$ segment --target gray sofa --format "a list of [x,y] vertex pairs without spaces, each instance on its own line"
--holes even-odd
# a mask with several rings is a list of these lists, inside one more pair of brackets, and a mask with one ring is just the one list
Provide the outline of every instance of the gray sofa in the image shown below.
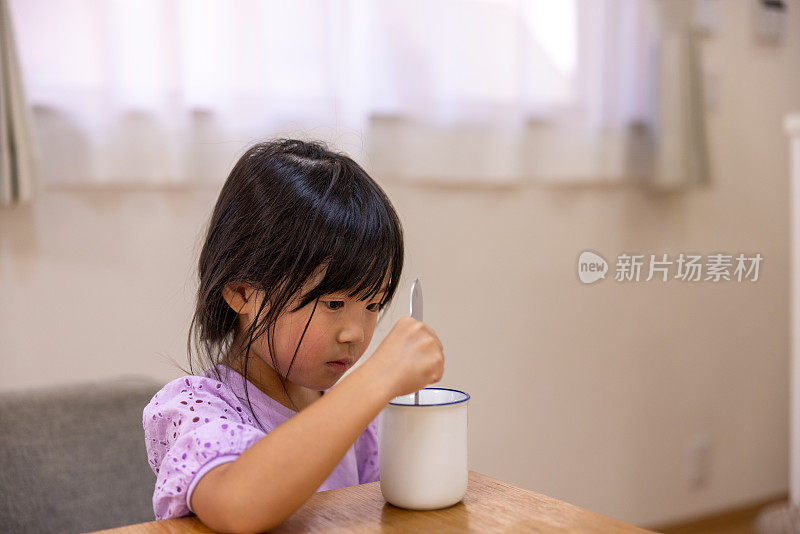
[[133,377],[95,383],[44,389],[0,392],[0,531],[18,533],[63,532],[86,532],[153,520],[152,499],[155,477],[147,461],[142,424],[142,410],[162,385],[145,378]]

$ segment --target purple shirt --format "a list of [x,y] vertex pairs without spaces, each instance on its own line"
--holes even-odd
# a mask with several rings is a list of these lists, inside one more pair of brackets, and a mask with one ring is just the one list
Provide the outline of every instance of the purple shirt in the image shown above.
[[[157,520],[185,516],[193,512],[189,505],[192,492],[202,476],[218,465],[235,460],[239,455],[268,433],[297,413],[274,400],[248,381],[247,390],[254,411],[267,433],[259,428],[245,400],[244,379],[240,374],[223,365],[217,365],[223,382],[216,380],[212,370],[207,370],[200,376],[185,376],[171,381],[157,393],[143,411],[143,425],[149,462],[157,477],[153,499],[154,514]],[[317,491],[335,489],[379,480],[377,418],[372,421],[349,449],[330,475]]]

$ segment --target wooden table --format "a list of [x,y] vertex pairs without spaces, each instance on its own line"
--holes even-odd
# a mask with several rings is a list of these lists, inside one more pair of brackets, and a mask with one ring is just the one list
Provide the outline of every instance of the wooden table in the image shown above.
[[[494,532],[623,533],[644,533],[649,531],[623,522],[475,472],[470,470],[467,493],[462,501],[446,509],[430,511],[411,511],[395,507],[385,502],[377,482],[316,493],[294,514],[271,532],[280,533],[312,532],[401,533],[409,532],[484,533]],[[106,534],[195,533],[212,533],[195,515],[183,518],[156,521],[101,531]]]

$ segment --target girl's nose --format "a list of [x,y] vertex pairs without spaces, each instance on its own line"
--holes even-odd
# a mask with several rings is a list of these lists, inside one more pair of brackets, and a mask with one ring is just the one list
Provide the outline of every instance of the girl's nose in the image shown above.
[[364,341],[366,336],[366,328],[365,319],[359,314],[347,318],[339,332],[338,341],[342,343],[360,343]]

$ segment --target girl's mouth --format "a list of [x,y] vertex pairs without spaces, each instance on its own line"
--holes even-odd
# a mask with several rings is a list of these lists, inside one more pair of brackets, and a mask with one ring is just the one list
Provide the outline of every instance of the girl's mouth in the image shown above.
[[341,360],[335,361],[328,362],[325,364],[336,372],[341,373],[345,372],[352,364],[352,361],[348,360]]

